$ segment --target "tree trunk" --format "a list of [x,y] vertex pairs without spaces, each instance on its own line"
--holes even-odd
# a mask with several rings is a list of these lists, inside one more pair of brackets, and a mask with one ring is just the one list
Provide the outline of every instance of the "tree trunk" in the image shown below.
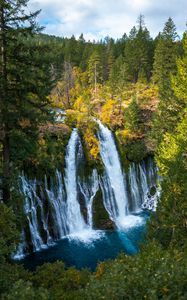
[[10,150],[9,137],[8,132],[5,132],[3,142],[3,200],[4,202],[8,202],[10,198]]
[[1,70],[1,82],[0,99],[0,103],[2,110],[1,109],[2,114],[2,118],[3,140],[2,142],[3,146],[3,155],[2,159],[3,165],[3,175],[2,179],[3,189],[3,198],[4,202],[8,202],[10,198],[10,148],[9,139],[8,120],[7,115],[8,111],[8,107],[6,99],[7,97],[7,63],[6,42],[6,31],[5,24],[4,9],[3,4],[1,4],[0,9],[0,48]]

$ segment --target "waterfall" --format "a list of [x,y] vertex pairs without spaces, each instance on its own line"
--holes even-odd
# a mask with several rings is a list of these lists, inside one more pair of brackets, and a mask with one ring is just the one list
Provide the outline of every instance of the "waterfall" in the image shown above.
[[33,247],[34,251],[37,251],[44,247],[44,243],[41,236],[38,223],[37,212],[38,204],[36,196],[35,198],[36,192],[35,190],[36,186],[35,182],[29,182],[23,175],[19,178],[21,179],[21,183],[22,193],[23,193],[25,197],[25,201],[24,210],[28,221],[31,237]]
[[47,182],[47,178],[45,176],[45,190],[48,197],[48,200],[52,207],[52,214],[54,222],[54,228],[57,233],[57,237],[59,238],[63,238],[64,236],[68,234],[67,220],[66,213],[66,202],[65,193],[62,180],[62,176],[60,172],[56,169],[56,189],[52,184],[51,188],[48,188]]
[[93,226],[93,214],[92,209],[93,205],[93,201],[99,188],[99,183],[98,174],[96,169],[94,169],[90,177],[87,178],[87,180],[83,180],[83,182],[79,177],[79,184],[80,190],[84,198],[86,207],[87,209],[87,223],[88,225],[92,230]]
[[136,167],[135,163],[133,163],[130,165],[129,172],[129,180],[130,190],[132,202],[132,211],[134,212],[138,212],[141,208],[141,202],[142,202],[140,189],[138,180],[138,176]]
[[86,224],[82,215],[81,214],[80,205],[78,201],[77,188],[76,155],[76,147],[78,143],[79,139],[79,137],[76,129],[74,129],[72,133],[67,147],[65,161],[66,165],[65,170],[65,185],[67,197],[67,218],[68,222],[69,234],[74,234],[78,232],[80,232],[86,229]]
[[156,185],[159,180],[157,173],[157,168],[154,164],[153,160],[149,158],[147,162],[147,168],[145,162],[146,161],[144,161],[139,164],[140,176],[141,187],[143,192],[142,199],[142,206],[141,204],[142,209],[145,209],[151,211],[156,211],[157,204],[160,197],[160,192],[161,194],[160,188]]
[[123,173],[114,139],[110,130],[97,120],[99,127],[98,137],[100,145],[100,153],[104,168],[104,173],[100,176],[95,168],[89,176],[85,177],[83,172],[80,177],[79,171],[81,170],[84,156],[80,138],[76,128],[72,132],[66,150],[64,175],[58,170],[56,170],[55,176],[48,181],[46,175],[44,181],[32,180],[28,180],[24,175],[20,176],[20,188],[21,192],[24,197],[24,210],[27,222],[21,234],[21,242],[14,258],[21,258],[30,248],[34,251],[38,251],[54,244],[56,240],[66,237],[88,243],[103,236],[100,230],[93,230],[94,226],[93,221],[93,202],[96,195],[99,190],[101,191],[103,204],[110,218],[116,225],[119,230],[121,230],[141,224],[142,220],[141,216],[136,215],[143,209],[155,211],[160,192],[157,188],[157,170],[152,160],[143,161],[139,164],[132,163],[127,174]]
[[25,254],[27,247],[26,237],[25,232],[23,229],[21,235],[20,240],[20,244],[18,246],[16,253],[14,253],[12,254],[12,258],[16,260],[19,260],[25,257]]
[[[28,249],[32,243],[33,251],[38,251],[54,244],[54,241],[65,237],[77,239],[86,243],[90,243],[94,239],[100,238],[102,235],[100,231],[93,231],[93,218],[92,207],[94,198],[99,188],[99,182],[97,170],[93,170],[92,174],[87,180],[81,181],[77,173],[78,164],[80,164],[83,156],[81,142],[76,129],[74,129],[69,140],[66,151],[65,162],[64,179],[61,173],[57,170],[55,175],[55,180],[50,179],[50,184],[48,184],[46,175],[43,186],[38,180],[28,180],[23,174],[20,178],[20,188],[21,192],[24,197],[24,211],[26,216],[30,239],[28,239],[23,232],[21,238],[21,242],[18,248],[17,253],[13,255],[15,259],[21,258],[25,253],[25,249]],[[79,200],[79,191],[81,192],[84,198],[85,202],[84,206],[87,213],[87,222],[85,221],[81,211]]]
[[143,194],[143,199],[146,199],[147,195],[149,190],[148,183],[146,175],[146,171],[144,163],[142,166],[141,163],[139,164],[140,178],[141,186]]
[[100,144],[100,151],[101,157],[105,167],[105,180],[103,177],[103,181],[107,182],[109,188],[108,193],[110,196],[110,200],[106,198],[106,189],[105,184],[102,189],[104,191],[104,200],[108,200],[106,204],[105,202],[105,206],[108,207],[110,206],[109,212],[115,221],[117,226],[120,226],[120,222],[121,224],[128,213],[128,200],[123,173],[121,168],[119,156],[116,147],[111,131],[106,127],[99,121],[98,121],[100,132],[99,130],[98,136]]
[[109,177],[108,177],[106,173],[100,178],[100,183],[103,199],[104,204],[105,208],[109,215],[111,220],[115,222],[115,220],[117,220],[118,215],[118,211],[117,204],[115,198],[114,192],[110,183]]

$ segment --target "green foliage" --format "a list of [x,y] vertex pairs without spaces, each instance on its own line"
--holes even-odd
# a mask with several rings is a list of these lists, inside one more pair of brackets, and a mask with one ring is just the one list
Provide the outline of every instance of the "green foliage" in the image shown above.
[[46,290],[42,288],[37,288],[39,289],[34,288],[31,282],[26,282],[23,280],[18,280],[12,287],[10,293],[2,295],[2,300],[14,300],[18,299],[23,300],[27,299],[30,300],[39,300],[37,299],[45,300],[49,300],[50,298],[47,290]]
[[1,262],[0,269],[0,275],[1,273],[0,280],[0,295],[4,294],[5,292],[8,293],[11,291],[12,287],[17,281],[22,280],[29,280],[29,274],[21,265],[9,263],[7,262]]
[[69,268],[68,270],[65,270],[63,262],[57,262],[51,265],[49,263],[37,268],[37,270],[33,277],[32,281],[36,287],[41,288],[41,287],[48,290],[50,295],[50,299],[76,299],[76,292],[82,288],[86,285],[90,274],[88,270],[79,271],[73,268]]
[[158,41],[156,49],[155,48],[154,67],[153,80],[158,83],[160,94],[162,97],[162,92],[164,96],[164,89],[170,86],[170,74],[175,73],[176,69],[176,44],[175,42],[177,34],[176,32],[176,28],[171,18],[169,18],[167,22],[166,22],[162,33]]
[[187,32],[184,36],[183,41],[183,50],[184,54],[182,58],[178,58],[177,63],[177,73],[176,75],[172,77],[172,88],[176,97],[177,97],[178,102],[178,106],[182,107],[187,104]]
[[149,80],[151,75],[151,71],[153,58],[153,50],[152,52],[153,47],[152,38],[151,40],[149,32],[147,29],[144,25],[144,23],[143,16],[141,15],[138,22],[139,22],[139,28],[133,27],[130,32],[129,37],[126,44],[125,51],[125,61],[126,75],[131,81],[136,82],[140,79],[143,80],[141,79]]
[[[2,2],[18,23],[11,24],[6,20],[6,29],[1,26],[1,30],[6,36],[7,46],[6,51],[6,70],[0,65],[1,76],[0,80],[1,114],[1,125],[3,132],[1,151],[8,147],[11,156],[3,161],[3,173],[13,167],[16,172],[12,173],[12,182],[23,167],[33,176],[53,173],[55,168],[63,169],[65,149],[71,128],[76,126],[80,131],[86,155],[87,175],[93,166],[102,169],[99,157],[99,145],[95,134],[97,129],[93,117],[99,118],[114,131],[123,162],[130,161],[139,161],[146,156],[149,150],[146,143],[148,134],[152,127],[160,144],[157,151],[156,160],[162,178],[162,194],[157,213],[151,219],[148,230],[147,244],[138,255],[130,257],[123,254],[115,260],[98,265],[97,271],[91,274],[88,270],[79,271],[73,268],[66,270],[63,263],[45,264],[32,273],[25,270],[20,266],[10,262],[10,255],[14,250],[19,237],[16,225],[20,223],[20,202],[15,193],[11,195],[16,217],[11,208],[0,203],[0,291],[4,300],[23,299],[77,300],[102,299],[130,299],[134,300],[147,299],[153,300],[162,299],[187,299],[186,283],[186,244],[187,208],[185,199],[187,198],[187,114],[185,109],[187,97],[187,44],[185,35],[183,41],[183,52],[179,51],[181,43],[176,41],[176,30],[173,21],[169,19],[160,35],[153,41],[141,15],[138,21],[138,26],[133,28],[128,37],[125,33],[121,39],[115,40],[108,38],[96,43],[86,42],[82,34],[77,41],[73,35],[70,39],[38,34],[34,20],[38,13],[22,17],[22,10],[28,2],[23,0],[13,2],[7,1]],[[109,219],[101,200],[101,192],[98,192],[93,205],[94,221],[95,228],[105,225],[106,229],[112,229],[114,225]],[[66,115],[65,124],[50,124],[45,122],[52,122],[51,106],[64,108]],[[6,46],[1,35],[0,39],[1,49]],[[153,71],[153,85],[147,84]],[[52,84],[58,77],[58,81],[51,93]],[[158,86],[160,102],[157,110],[158,97],[157,88]],[[152,115],[156,110],[156,116],[153,124]],[[29,29],[22,21],[30,22]],[[176,60],[177,56],[182,53],[183,57]],[[155,141],[151,136],[152,145]],[[2,49],[0,53],[2,59]]]
[[93,220],[94,228],[97,229],[107,229],[105,230],[111,229],[109,230],[114,229],[114,224],[110,219],[108,213],[105,208],[102,199],[102,195],[101,190],[99,190],[96,195],[93,202]]
[[154,134],[158,142],[160,142],[164,133],[167,132],[172,132],[173,128],[178,120],[178,115],[180,111],[181,107],[180,103],[178,102],[174,93],[173,92],[171,82],[171,76],[176,74],[177,68],[176,63],[176,59],[178,55],[178,45],[175,40],[177,36],[176,28],[171,18],[169,18],[158,41],[155,52],[153,74],[153,81],[158,84],[159,92],[159,96],[160,100],[157,112],[155,116],[154,125]]
[[[2,142],[3,146],[2,159],[3,164],[2,168],[3,198],[7,203],[10,199],[10,183],[14,168],[19,165],[24,156],[31,152],[28,146],[28,140],[34,142],[37,133],[39,125],[47,120],[52,119],[49,110],[49,98],[47,97],[51,88],[52,81],[50,73],[50,64],[45,54],[47,47],[36,40],[31,38],[33,34],[38,34],[39,28],[35,20],[39,12],[31,13],[27,13],[27,1],[23,0],[15,1],[1,1],[1,11],[0,26],[1,30],[0,41],[1,48],[0,55],[1,59],[0,70],[0,122],[2,133]],[[21,151],[21,155],[14,160],[15,147],[19,153],[18,145],[13,145],[17,136],[19,142],[23,141],[22,146],[26,147]],[[27,135],[29,137],[27,142]]]
[[11,208],[7,207],[6,205],[1,202],[0,205],[0,261],[4,260],[4,258],[8,258],[12,252],[16,250],[16,244],[19,240],[19,233],[16,227],[16,217]]
[[26,168],[30,166],[31,168],[31,172],[27,171],[27,174],[31,173],[31,176],[33,172],[34,173],[42,177],[45,175],[49,175],[54,174],[54,173],[56,169],[57,168],[61,170],[64,168],[64,163],[65,149],[68,142],[69,136],[70,135],[69,128],[64,128],[59,126],[57,129],[57,132],[51,133],[46,131],[44,135],[40,137],[38,141],[35,155],[31,154],[30,159],[31,160],[25,161],[25,168]]
[[184,245],[186,237],[185,230],[186,232],[187,204],[184,200],[187,196],[187,160],[186,156],[187,146],[187,122],[185,117],[180,123],[179,121],[177,128],[174,133],[165,135],[164,139],[160,145],[157,153],[156,160],[159,167],[161,175],[164,176],[164,180],[162,186],[163,191],[160,204],[158,210],[157,217],[155,221],[154,225],[157,230],[163,230],[164,228],[171,233],[167,242],[180,246]]
[[142,299],[174,299],[185,299],[187,294],[186,287],[186,270],[184,267],[185,259],[184,254],[179,251],[164,251],[157,243],[151,243],[141,251],[142,252],[134,257],[130,257],[123,255],[113,261],[100,264],[98,267],[95,275],[93,275],[83,294],[85,298],[89,300],[94,299],[110,299],[114,300],[127,299],[137,300]]
[[93,52],[88,62],[88,72],[89,82],[92,88],[95,88],[95,85],[102,82],[102,67],[100,57],[98,52]]
[[136,97],[133,97],[133,98],[127,109],[125,110],[124,114],[125,124],[125,128],[130,130],[133,131],[138,131],[140,128],[140,109],[137,103],[137,101]]
[[126,155],[126,157],[129,161],[134,162],[139,162],[146,157],[148,153],[146,147],[144,140],[127,140],[127,141],[124,147],[121,151],[123,150]]

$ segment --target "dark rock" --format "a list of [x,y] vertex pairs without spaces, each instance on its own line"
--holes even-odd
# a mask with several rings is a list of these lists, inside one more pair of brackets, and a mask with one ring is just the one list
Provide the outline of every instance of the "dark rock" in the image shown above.
[[115,228],[115,225],[113,221],[111,220],[110,219],[108,213],[105,208],[103,202],[102,198],[102,194],[100,190],[97,193],[95,198],[93,202],[93,220],[94,228],[97,229],[110,230]]

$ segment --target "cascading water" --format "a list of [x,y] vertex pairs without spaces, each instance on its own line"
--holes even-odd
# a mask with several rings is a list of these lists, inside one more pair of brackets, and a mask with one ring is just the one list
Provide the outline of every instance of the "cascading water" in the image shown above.
[[86,180],[84,180],[82,181],[79,177],[79,184],[80,190],[82,194],[84,197],[85,203],[87,210],[87,223],[90,228],[93,229],[93,214],[92,209],[93,205],[93,201],[99,188],[99,183],[98,174],[96,169],[94,169],[91,176]]
[[129,172],[129,182],[131,195],[132,201],[132,211],[134,212],[138,212],[141,208],[141,203],[142,201],[141,194],[139,186],[138,177],[137,171],[135,163],[133,163],[130,165]]
[[81,213],[80,206],[79,201],[78,203],[77,186],[76,161],[76,147],[79,140],[79,137],[76,129],[74,129],[71,135],[67,148],[65,160],[66,165],[65,172],[65,180],[64,178],[67,197],[67,218],[68,222],[69,234],[75,234],[75,233],[84,231],[87,227],[87,226]]
[[[57,169],[55,178],[51,179],[49,183],[46,177],[43,184],[35,180],[27,180],[26,176],[21,176],[21,190],[25,199],[24,210],[28,224],[23,230],[19,247],[16,258],[22,257],[28,249],[33,249],[33,251],[37,251],[54,244],[54,241],[66,237],[70,240],[75,239],[85,243],[89,243],[103,236],[100,230],[93,230],[94,226],[93,221],[93,200],[100,189],[102,193],[102,199],[105,209],[108,213],[109,217],[116,225],[119,230],[129,228],[141,224],[142,218],[137,215],[142,209],[155,210],[157,201],[159,197],[159,192],[157,189],[155,195],[150,194],[150,188],[155,187],[157,179],[156,168],[151,160],[137,164],[131,164],[128,172],[125,175],[122,170],[118,153],[111,131],[98,120],[99,130],[98,136],[100,144],[100,152],[105,170],[104,174],[99,176],[95,168],[89,177],[79,176],[79,167],[83,160],[83,153],[80,139],[76,129],[73,130],[66,149],[64,179],[61,173]],[[84,203],[82,204],[80,197],[82,197]]]
[[18,245],[17,252],[12,254],[12,258],[16,260],[19,260],[25,257],[26,249],[27,249],[26,236],[24,231],[23,229],[21,235],[20,240],[20,244]]
[[100,183],[103,199],[104,204],[105,208],[109,215],[111,220],[115,222],[118,216],[118,210],[116,202],[114,193],[112,187],[110,183],[110,181],[106,173],[100,178]]
[[139,168],[141,180],[141,185],[143,193],[143,198],[145,199],[149,190],[147,179],[146,175],[146,171],[144,165],[143,166],[140,164],[139,163]]
[[28,221],[31,237],[33,247],[34,251],[38,251],[39,250],[45,246],[40,233],[37,215],[37,210],[38,204],[36,196],[35,198],[36,192],[35,190],[36,186],[35,182],[29,183],[23,175],[19,178],[21,179],[21,183],[22,191],[25,197],[25,201],[24,210]]
[[[128,213],[128,200],[123,173],[121,168],[119,156],[116,147],[111,131],[106,127],[99,121],[97,121],[100,129],[98,135],[100,143],[100,152],[103,163],[104,163],[107,179],[108,180],[104,179],[108,184],[111,188],[110,193],[111,197],[110,213],[115,221],[117,226],[121,226],[125,217]],[[108,202],[105,204],[106,208],[109,206],[107,197],[105,195],[104,199]]]
[[56,189],[52,184],[52,188],[48,188],[47,182],[47,178],[45,176],[45,190],[48,197],[48,200],[52,207],[52,215],[53,217],[55,230],[58,238],[62,238],[66,235],[68,234],[67,222],[66,209],[66,201],[65,193],[62,181],[62,176],[61,174],[57,169],[56,174]]
[[[136,213],[143,209],[148,209],[146,210],[154,211],[156,210],[157,202],[160,196],[160,194],[159,190],[157,186],[158,177],[157,173],[157,169],[152,160],[149,158],[145,164],[145,160],[138,164],[133,163],[130,165],[129,172],[129,187],[132,203],[132,211]],[[152,194],[151,196],[151,190],[153,190]]]

